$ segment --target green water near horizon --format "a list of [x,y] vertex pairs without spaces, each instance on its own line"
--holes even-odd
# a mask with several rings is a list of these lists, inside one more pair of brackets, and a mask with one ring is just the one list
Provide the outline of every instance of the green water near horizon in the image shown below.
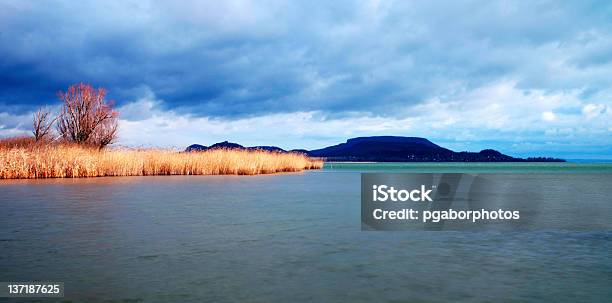
[[587,163],[565,162],[529,162],[527,163],[507,162],[407,162],[326,162],[324,165],[324,170],[329,171],[353,171],[376,172],[439,173],[612,173],[612,163]]

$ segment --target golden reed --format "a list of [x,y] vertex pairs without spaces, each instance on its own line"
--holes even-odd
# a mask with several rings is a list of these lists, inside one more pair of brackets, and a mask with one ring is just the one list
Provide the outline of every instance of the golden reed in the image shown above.
[[300,153],[279,153],[275,152],[220,149],[202,152],[180,152],[162,149],[130,149],[116,148],[100,150],[76,145],[56,144],[29,144],[18,141],[18,144],[12,144],[6,141],[0,143],[0,179],[37,178],[57,178],[121,176],[176,175],[249,175],[301,171],[307,169],[317,169],[323,167],[323,161],[310,158]]

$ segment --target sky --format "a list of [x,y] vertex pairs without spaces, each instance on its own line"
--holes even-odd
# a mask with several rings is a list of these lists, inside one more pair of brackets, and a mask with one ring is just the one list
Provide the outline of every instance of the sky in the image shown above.
[[612,1],[160,1],[24,1],[0,0],[0,137],[28,134],[31,129],[31,113],[41,106],[59,109],[58,92],[79,81],[106,88],[120,114],[120,146],[158,146],[183,148],[192,143],[207,145],[226,140],[246,145],[274,145],[289,149],[313,149],[343,142],[352,137],[378,135],[419,136],[456,151],[477,151],[490,147],[514,156],[551,156],[567,158],[612,159]]

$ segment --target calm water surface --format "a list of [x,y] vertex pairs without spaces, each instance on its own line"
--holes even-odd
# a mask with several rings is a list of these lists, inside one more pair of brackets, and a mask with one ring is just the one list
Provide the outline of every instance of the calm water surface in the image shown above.
[[[361,232],[360,227],[360,171],[474,172],[538,172],[532,165],[429,164],[404,165],[392,164],[334,164],[321,171],[261,176],[116,177],[110,178],[0,181],[0,281],[65,281],[66,297],[60,301],[87,302],[237,302],[338,302],[539,301],[587,301],[608,302],[612,296],[612,232],[567,232],[555,231],[519,232]],[[612,165],[542,164],[539,172],[557,173],[560,182],[555,183],[563,193],[572,193],[573,180],[586,179],[597,188],[611,187],[598,179],[597,173],[612,173]]]

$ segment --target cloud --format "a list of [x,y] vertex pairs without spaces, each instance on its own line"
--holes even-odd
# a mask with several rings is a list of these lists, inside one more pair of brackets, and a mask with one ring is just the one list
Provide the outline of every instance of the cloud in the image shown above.
[[495,148],[519,156],[550,155],[564,156],[575,155],[587,146],[593,154],[605,157],[609,153],[612,142],[609,130],[612,125],[612,116],[609,111],[595,110],[600,114],[585,121],[585,114],[576,108],[593,108],[592,104],[582,106],[578,92],[551,94],[541,90],[532,90],[527,93],[517,88],[515,82],[500,82],[463,94],[455,99],[442,101],[437,98],[432,98],[419,105],[409,105],[401,110],[406,114],[401,117],[388,117],[378,114],[347,113],[341,116],[331,115],[322,111],[308,111],[272,114],[234,119],[202,117],[162,109],[163,101],[150,96],[129,104],[118,110],[125,113],[127,107],[140,114],[136,116],[122,115],[121,143],[128,145],[159,145],[160,141],[167,146],[182,148],[193,143],[210,144],[224,140],[234,141],[247,145],[272,144],[288,149],[299,148],[312,149],[334,144],[356,136],[383,135],[424,136],[442,145],[458,150],[478,150],[486,148]]
[[591,119],[606,113],[608,108],[607,105],[601,104],[587,104],[582,107],[582,112],[587,118]]
[[546,112],[542,112],[542,120],[547,122],[551,122],[556,120],[557,118],[555,114],[551,111],[544,111]]
[[[377,135],[423,136],[443,146],[459,151],[465,150],[476,151],[486,148],[494,148],[516,156],[535,156],[540,155],[578,158],[587,156],[605,158],[611,153],[612,139],[610,132],[612,125],[612,113],[599,104],[583,104],[578,91],[552,94],[542,90],[525,91],[516,87],[516,82],[503,81],[459,94],[451,99],[431,98],[419,104],[402,107],[400,117],[390,117],[374,112],[367,114],[356,112],[337,115],[322,111],[299,111],[287,113],[273,113],[249,117],[234,118],[204,117],[165,108],[165,102],[146,87],[140,89],[142,97],[118,107],[120,114],[119,145],[130,146],[159,146],[183,149],[190,144],[197,143],[208,145],[221,141],[228,140],[247,145],[274,145],[289,149],[300,148],[313,149],[339,143],[351,137]],[[15,115],[3,112],[0,116],[8,124],[0,126],[0,135],[28,134],[31,114]]]
[[602,70],[610,61],[604,58],[610,39],[610,25],[602,9],[580,3],[539,2],[535,3],[499,3],[473,2],[445,4],[396,2],[348,4],[340,2],[311,4],[278,2],[150,2],[146,1],[114,3],[85,2],[73,3],[48,1],[44,3],[11,1],[2,3],[3,15],[0,54],[4,58],[0,66],[3,77],[0,101],[6,104],[16,100],[27,105],[51,102],[56,91],[74,82],[85,81],[109,87],[112,95],[121,103],[140,97],[132,92],[134,87],[147,86],[165,101],[165,107],[202,116],[235,117],[281,112],[321,110],[332,112],[374,110],[392,116],[398,107],[422,102],[432,97],[451,96],[458,91],[483,86],[502,79],[516,79],[521,87],[553,90],[589,88],[598,91],[612,84],[609,69]]
[[[479,1],[445,2],[367,1],[362,2],[210,1],[35,2],[6,0],[0,2],[0,109],[2,121],[28,114],[41,104],[57,104],[56,92],[75,82],[83,81],[106,87],[121,109],[125,142],[136,144],[184,144],[234,136],[247,141],[249,131],[261,131],[283,122],[288,130],[263,131],[256,140],[292,147],[316,147],[349,135],[396,134],[434,137],[459,148],[472,149],[490,144],[520,153],[538,150],[555,150],[545,143],[598,137],[598,142],[610,140],[609,114],[612,103],[612,23],[608,22],[612,4],[598,1],[563,2],[553,1],[521,2],[493,2]],[[591,151],[602,153],[602,149],[594,143]],[[152,135],[137,137],[142,128]],[[13,131],[26,126],[10,126]]]
[[6,137],[19,136],[23,136],[31,134],[28,128],[30,127],[32,116],[28,114],[15,115],[5,112],[0,112],[0,138]]

